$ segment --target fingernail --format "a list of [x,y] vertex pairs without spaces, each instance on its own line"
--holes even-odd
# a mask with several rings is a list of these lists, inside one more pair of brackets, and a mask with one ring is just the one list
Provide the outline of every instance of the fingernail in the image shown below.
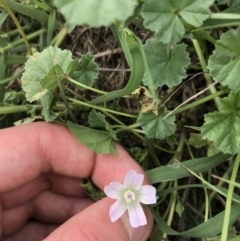
[[121,219],[123,223],[128,234],[129,239],[132,241],[146,241],[149,236],[152,229],[153,223],[153,219],[151,215],[147,209],[145,208],[144,207],[144,212],[145,212],[148,223],[147,224],[143,226],[139,226],[138,228],[132,228],[131,224],[130,223],[128,214],[126,212],[121,218]]

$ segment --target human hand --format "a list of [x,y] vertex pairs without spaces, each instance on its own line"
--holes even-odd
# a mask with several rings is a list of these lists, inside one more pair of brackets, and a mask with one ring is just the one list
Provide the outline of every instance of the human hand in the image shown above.
[[0,130],[0,241],[37,241],[41,240],[50,241],[65,240],[78,241],[121,241],[142,241],[147,240],[152,228],[153,220],[149,212],[146,208],[147,225],[132,229],[126,214],[114,223],[110,222],[109,208],[115,201],[107,197],[97,202],[93,201],[87,197],[84,191],[79,185],[82,178],[91,177],[95,184],[102,189],[113,181],[122,182],[127,172],[132,169],[139,173],[144,173],[137,163],[117,144],[117,155],[105,155],[95,154],[84,145],[78,142],[68,129],[59,125],[38,122],[31,124]]

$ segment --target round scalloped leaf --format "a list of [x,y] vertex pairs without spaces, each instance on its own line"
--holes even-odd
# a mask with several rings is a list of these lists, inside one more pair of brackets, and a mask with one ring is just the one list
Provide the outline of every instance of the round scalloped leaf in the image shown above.
[[[147,62],[151,73],[154,86],[156,89],[160,86],[165,84],[169,87],[175,86],[181,83],[182,79],[186,78],[186,73],[185,69],[190,63],[189,55],[186,51],[186,44],[181,44],[172,46],[166,45],[156,39],[149,39],[144,46],[144,50],[146,55]],[[147,84],[146,81],[145,79],[143,84]]]
[[214,143],[217,148],[224,153],[235,154],[239,152],[240,148],[240,124],[239,126],[240,120],[240,90],[232,91],[229,97],[224,98],[221,102],[221,105],[219,111],[205,115],[205,123],[201,128],[201,132],[204,138],[206,138]]
[[164,118],[167,114],[168,112],[165,106],[158,110],[158,115],[155,115],[153,112],[143,113],[140,114],[137,120],[137,123],[139,123],[146,134],[148,138],[152,138],[163,139],[174,134],[176,130],[175,117],[176,116],[170,115],[168,117]]
[[31,56],[27,61],[25,65],[25,71],[22,77],[22,88],[26,93],[26,97],[29,102],[31,102],[35,100],[39,100],[47,91],[47,89],[42,88],[40,80],[47,76],[52,67],[58,65],[62,69],[63,73],[67,73],[67,69],[68,65],[72,60],[72,56],[71,52],[66,50],[62,50],[56,47],[49,47],[40,53],[38,52]]
[[156,32],[157,38],[166,44],[169,43],[173,44],[179,41],[183,36],[185,32],[184,26],[181,20],[181,18],[186,22],[191,25],[197,27],[201,26],[203,21],[207,19],[210,16],[211,12],[208,8],[213,4],[214,0],[186,0],[182,1],[174,0],[149,0],[144,3],[142,13],[144,20],[144,26],[149,29]]
[[210,71],[210,74],[214,80],[219,81],[222,85],[227,86],[231,89],[235,90],[240,88],[240,31],[240,26],[236,30],[232,29],[225,33],[221,35],[220,40],[217,41],[215,50],[213,51],[213,55],[210,56],[208,64],[208,67]]
[[110,153],[115,154],[116,152],[115,148],[115,144],[110,133],[109,132],[92,129],[87,127],[72,123],[73,122],[68,121],[67,124],[69,128],[72,133],[76,138],[78,141],[84,144],[90,149],[97,153],[102,154],[106,154]]
[[95,79],[98,77],[99,73],[99,68],[97,64],[95,63],[94,58],[93,56],[88,53],[81,57],[78,68],[73,72],[72,77],[77,81],[85,85],[92,87]]
[[111,24],[116,20],[120,21],[124,21],[131,16],[134,10],[135,5],[137,4],[137,0],[67,0],[69,1],[63,0],[54,0],[55,4],[63,15],[68,23],[74,25],[80,25],[87,24],[93,27],[105,26],[109,26]]
[[114,129],[113,131],[112,125],[107,122],[105,118],[106,116],[103,114],[99,112],[98,112],[94,109],[89,113],[88,118],[88,122],[90,127],[95,128],[99,128],[108,131],[110,135],[111,135],[113,139],[117,141],[118,139],[116,135]]

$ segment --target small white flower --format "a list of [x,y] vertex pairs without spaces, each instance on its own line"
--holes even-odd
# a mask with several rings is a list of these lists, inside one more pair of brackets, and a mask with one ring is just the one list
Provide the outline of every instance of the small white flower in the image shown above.
[[106,186],[104,189],[105,194],[109,197],[117,200],[110,208],[109,214],[112,222],[116,221],[123,215],[126,210],[128,210],[130,222],[133,228],[136,228],[140,226],[146,225],[147,223],[146,217],[140,203],[147,204],[152,204],[156,203],[156,190],[153,186],[147,185],[142,186],[144,175],[142,174],[137,174],[134,170],[130,170],[126,175],[124,179],[124,184],[115,181]]

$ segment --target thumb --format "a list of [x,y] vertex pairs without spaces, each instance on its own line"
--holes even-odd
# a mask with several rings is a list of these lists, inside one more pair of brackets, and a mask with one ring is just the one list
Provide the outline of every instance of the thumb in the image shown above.
[[146,214],[147,220],[147,225],[136,228],[132,228],[129,221],[127,214],[124,214],[120,219],[115,222],[111,222],[109,215],[109,209],[113,202],[110,198],[104,198],[85,209],[70,219],[49,235],[44,241],[59,241],[57,240],[66,241],[80,241],[120,241],[118,240],[127,241],[146,241],[150,234],[152,229],[153,220],[151,215],[147,209],[144,210]]

